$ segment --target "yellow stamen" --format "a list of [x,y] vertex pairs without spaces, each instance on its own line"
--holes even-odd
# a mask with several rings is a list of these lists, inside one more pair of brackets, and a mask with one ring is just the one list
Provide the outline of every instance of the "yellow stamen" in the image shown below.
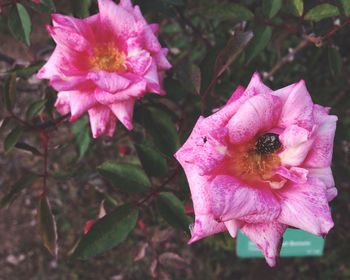
[[237,145],[230,148],[230,156],[227,163],[233,175],[238,178],[244,182],[249,183],[254,183],[267,181],[273,177],[273,170],[280,165],[280,160],[277,151],[273,153],[265,154],[260,154],[256,152],[255,146],[255,142],[251,142],[240,145]]
[[96,70],[100,70],[108,72],[122,72],[126,71],[125,58],[125,54],[117,49],[113,44],[105,44],[95,47],[93,50],[93,54],[90,58],[90,64],[92,68]]

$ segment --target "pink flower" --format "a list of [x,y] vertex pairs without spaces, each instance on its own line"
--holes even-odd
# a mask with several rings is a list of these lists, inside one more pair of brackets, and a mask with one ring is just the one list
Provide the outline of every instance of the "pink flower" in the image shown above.
[[227,230],[234,238],[239,228],[260,248],[270,266],[275,266],[282,235],[288,226],[296,227],[316,235],[325,235],[334,226],[328,203],[337,195],[331,170],[332,150],[337,117],[332,115],[328,115],[329,109],[313,103],[303,80],[274,92],[262,83],[258,74],[254,74],[247,88],[239,86],[223,108],[207,118],[200,117],[187,141],[175,155],[185,171],[190,186],[196,219],[192,231],[191,243],[210,235]]
[[132,6],[130,0],[121,0],[119,6],[110,0],[98,0],[99,8],[99,13],[84,19],[78,19],[53,13],[53,26],[46,27],[57,45],[52,55],[46,64],[38,72],[37,77],[41,79],[49,79],[51,85],[59,92],[55,106],[61,114],[71,113],[71,121],[76,121],[86,110],[89,115],[92,132],[95,138],[105,134],[112,137],[118,118],[129,131],[133,128],[132,121],[134,102],[148,92],[164,95],[165,93],[162,87],[162,81],[165,71],[171,67],[166,57],[168,49],[162,48],[157,38],[157,32],[160,27],[156,24],[147,24],[138,6]]

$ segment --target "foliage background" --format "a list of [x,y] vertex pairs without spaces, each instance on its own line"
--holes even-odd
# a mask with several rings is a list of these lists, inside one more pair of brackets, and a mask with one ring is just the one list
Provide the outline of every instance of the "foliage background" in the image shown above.
[[[0,210],[0,279],[236,279],[350,279],[349,160],[349,142],[350,34],[350,0],[329,1],[275,0],[268,1],[248,0],[235,1],[207,0],[140,0],[136,2],[150,22],[161,22],[160,39],[170,50],[170,58],[174,67],[168,74],[165,82],[166,98],[148,96],[137,105],[135,114],[136,130],[131,134],[119,125],[115,137],[91,140],[85,118],[74,124],[64,123],[51,130],[48,151],[48,195],[53,213],[57,221],[59,253],[56,259],[43,247],[37,225],[36,210],[42,187],[41,179],[24,189],[10,208]],[[339,195],[331,204],[336,227],[327,236],[325,254],[322,258],[295,258],[281,259],[277,267],[271,270],[262,259],[240,260],[235,255],[235,242],[226,234],[220,234],[188,246],[186,242],[189,236],[186,230],[181,230],[185,217],[177,205],[179,201],[189,209],[190,203],[188,187],[182,173],[171,154],[187,137],[199,114],[209,115],[212,110],[221,106],[237,85],[246,85],[254,71],[260,72],[269,86],[274,90],[304,78],[315,103],[333,107],[331,112],[339,117],[334,152],[333,169]],[[40,7],[28,1],[19,1],[28,12],[31,20],[31,32],[29,38],[28,19],[18,21],[13,1],[2,0],[0,18],[0,57],[2,96],[0,115],[2,120],[9,117],[7,97],[16,91],[13,113],[36,126],[57,119],[58,115],[52,109],[55,93],[45,82],[39,81],[33,76],[39,63],[48,57],[54,46],[43,26],[51,21],[48,12],[56,6],[57,12],[83,17],[97,12],[96,1],[44,1]],[[149,198],[140,207],[141,211],[135,228],[123,243],[101,255],[85,260],[75,260],[69,257],[69,252],[81,235],[86,221],[97,218],[103,199],[108,213],[117,205],[132,201],[142,201],[143,197]],[[18,179],[29,171],[42,173],[42,139],[32,131],[25,131],[0,147],[0,193],[3,198]],[[103,178],[96,168],[108,160],[144,165],[153,187],[144,194],[129,194]],[[175,210],[162,207],[157,190],[167,190],[175,195]],[[21,126],[12,116],[11,121],[2,122],[1,139],[7,139],[13,129]],[[243,52],[244,40],[232,39],[232,33],[253,31],[254,36]],[[23,143],[10,151],[4,152],[17,142]],[[149,158],[147,151],[159,155],[153,160]],[[225,71],[220,77],[214,78],[219,68]],[[167,134],[149,128],[155,125]]]

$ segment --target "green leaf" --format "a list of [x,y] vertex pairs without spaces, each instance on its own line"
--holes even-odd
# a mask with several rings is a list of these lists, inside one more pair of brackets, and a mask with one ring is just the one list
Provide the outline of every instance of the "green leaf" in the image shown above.
[[74,0],[71,0],[71,5],[73,12],[74,16],[82,18],[88,17],[90,13],[89,14],[89,9],[91,5],[91,0],[82,0],[78,1]]
[[173,121],[170,115],[164,111],[153,107],[149,107],[149,108],[142,110],[142,114],[141,118],[145,128],[146,128],[147,132],[151,135],[157,149],[169,157],[173,155],[179,146],[179,139],[177,131]]
[[184,58],[186,59],[183,59],[177,64],[175,69],[176,77],[184,88],[190,92],[198,95],[200,94],[201,80],[201,73],[200,68],[196,65],[190,62],[189,58]]
[[49,201],[46,196],[41,196],[39,202],[37,212],[37,216],[39,228],[40,235],[42,239],[44,245],[53,256],[57,256],[58,251],[57,240],[57,233],[56,222],[51,210],[51,207]]
[[157,198],[156,203],[158,209],[163,218],[171,225],[176,228],[182,229],[188,232],[190,223],[187,216],[186,216],[182,202],[173,194],[169,192],[161,192]]
[[126,204],[105,215],[104,217],[96,221],[87,234],[84,235],[79,242],[73,253],[73,257],[80,257],[85,258],[97,255],[116,246],[125,240],[130,232],[134,229],[139,215],[139,211],[134,205]]
[[223,20],[235,20],[239,21],[244,20],[248,20],[253,19],[254,15],[249,9],[242,5],[238,4],[226,3],[227,4],[215,5],[211,5],[208,7],[198,9],[198,13],[199,13],[206,17],[210,19]]
[[247,57],[247,63],[248,63],[259,54],[260,54],[260,52],[264,50],[269,43],[272,35],[272,31],[271,27],[267,26],[258,26],[254,31],[254,37],[246,51]]
[[78,149],[79,159],[77,160],[81,160],[87,152],[91,142],[91,139],[88,126],[86,119],[82,118],[78,120],[77,120],[75,124],[73,125],[72,130],[73,132],[76,136],[76,140],[75,142]]
[[339,11],[337,7],[333,5],[329,4],[321,4],[317,6],[308,11],[304,18],[306,20],[313,21],[317,22],[323,19],[339,15]]
[[138,166],[133,164],[127,163],[120,163],[111,161],[107,161],[97,167],[98,172],[107,179],[115,186],[126,192],[131,193],[140,193],[148,191],[151,184],[147,176],[143,170]]
[[334,77],[341,75],[342,71],[342,58],[340,54],[338,49],[333,47],[329,47],[328,50],[328,60],[331,73]]
[[29,173],[25,175],[24,175],[12,186],[10,191],[1,199],[0,204],[0,208],[9,207],[17,197],[20,192],[24,189],[31,186],[38,177],[39,176]]
[[340,1],[342,5],[343,10],[345,15],[348,16],[350,15],[350,1],[348,0],[340,0]]
[[262,8],[264,15],[270,18],[273,18],[278,12],[281,9],[282,5],[282,0],[263,0],[262,7]]
[[8,74],[15,74],[20,77],[27,78],[31,76],[37,72],[45,63],[46,62],[40,61],[38,62],[36,62],[28,66],[24,66],[18,65],[16,66],[11,70],[5,73]]
[[12,111],[13,108],[15,103],[16,97],[16,87],[17,83],[16,80],[16,74],[13,74],[7,78],[5,82],[4,95],[5,106],[8,111]]
[[239,56],[244,50],[253,37],[253,33],[250,31],[246,32],[238,32],[231,37],[224,48],[220,51],[217,57],[215,62],[214,73],[214,78],[221,76],[227,69],[229,67],[234,63]]
[[289,0],[288,4],[290,5],[288,6],[293,15],[298,16],[296,17],[301,17],[303,15],[304,9],[304,4],[303,0]]
[[21,41],[27,45],[28,47],[30,44],[31,20],[29,15],[26,9],[22,4],[18,3],[15,5],[13,5],[10,11],[8,19],[8,25],[10,30],[12,34],[16,39]]
[[20,126],[16,126],[7,136],[4,141],[4,148],[5,152],[8,152],[13,148],[20,138],[22,134],[22,129]]
[[24,142],[17,142],[15,146],[18,149],[24,150],[32,153],[33,155],[42,156],[42,154],[39,150],[32,146]]
[[135,147],[140,160],[144,169],[149,176],[161,177],[165,177],[167,175],[168,171],[167,161],[164,158],[161,153],[160,153],[153,147],[148,144],[135,144]]
[[27,119],[31,120],[32,119],[39,114],[45,109],[46,101],[47,100],[40,100],[33,102],[29,107],[26,114],[27,118]]

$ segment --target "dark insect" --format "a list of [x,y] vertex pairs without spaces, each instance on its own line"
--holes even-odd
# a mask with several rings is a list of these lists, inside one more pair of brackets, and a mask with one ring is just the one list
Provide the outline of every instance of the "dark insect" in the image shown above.
[[260,154],[267,154],[272,153],[279,149],[281,147],[281,143],[279,140],[279,135],[274,133],[266,133],[262,135],[257,139],[255,147],[256,152]]
[[207,137],[206,136],[201,139],[203,139],[203,143],[206,143],[207,141]]

